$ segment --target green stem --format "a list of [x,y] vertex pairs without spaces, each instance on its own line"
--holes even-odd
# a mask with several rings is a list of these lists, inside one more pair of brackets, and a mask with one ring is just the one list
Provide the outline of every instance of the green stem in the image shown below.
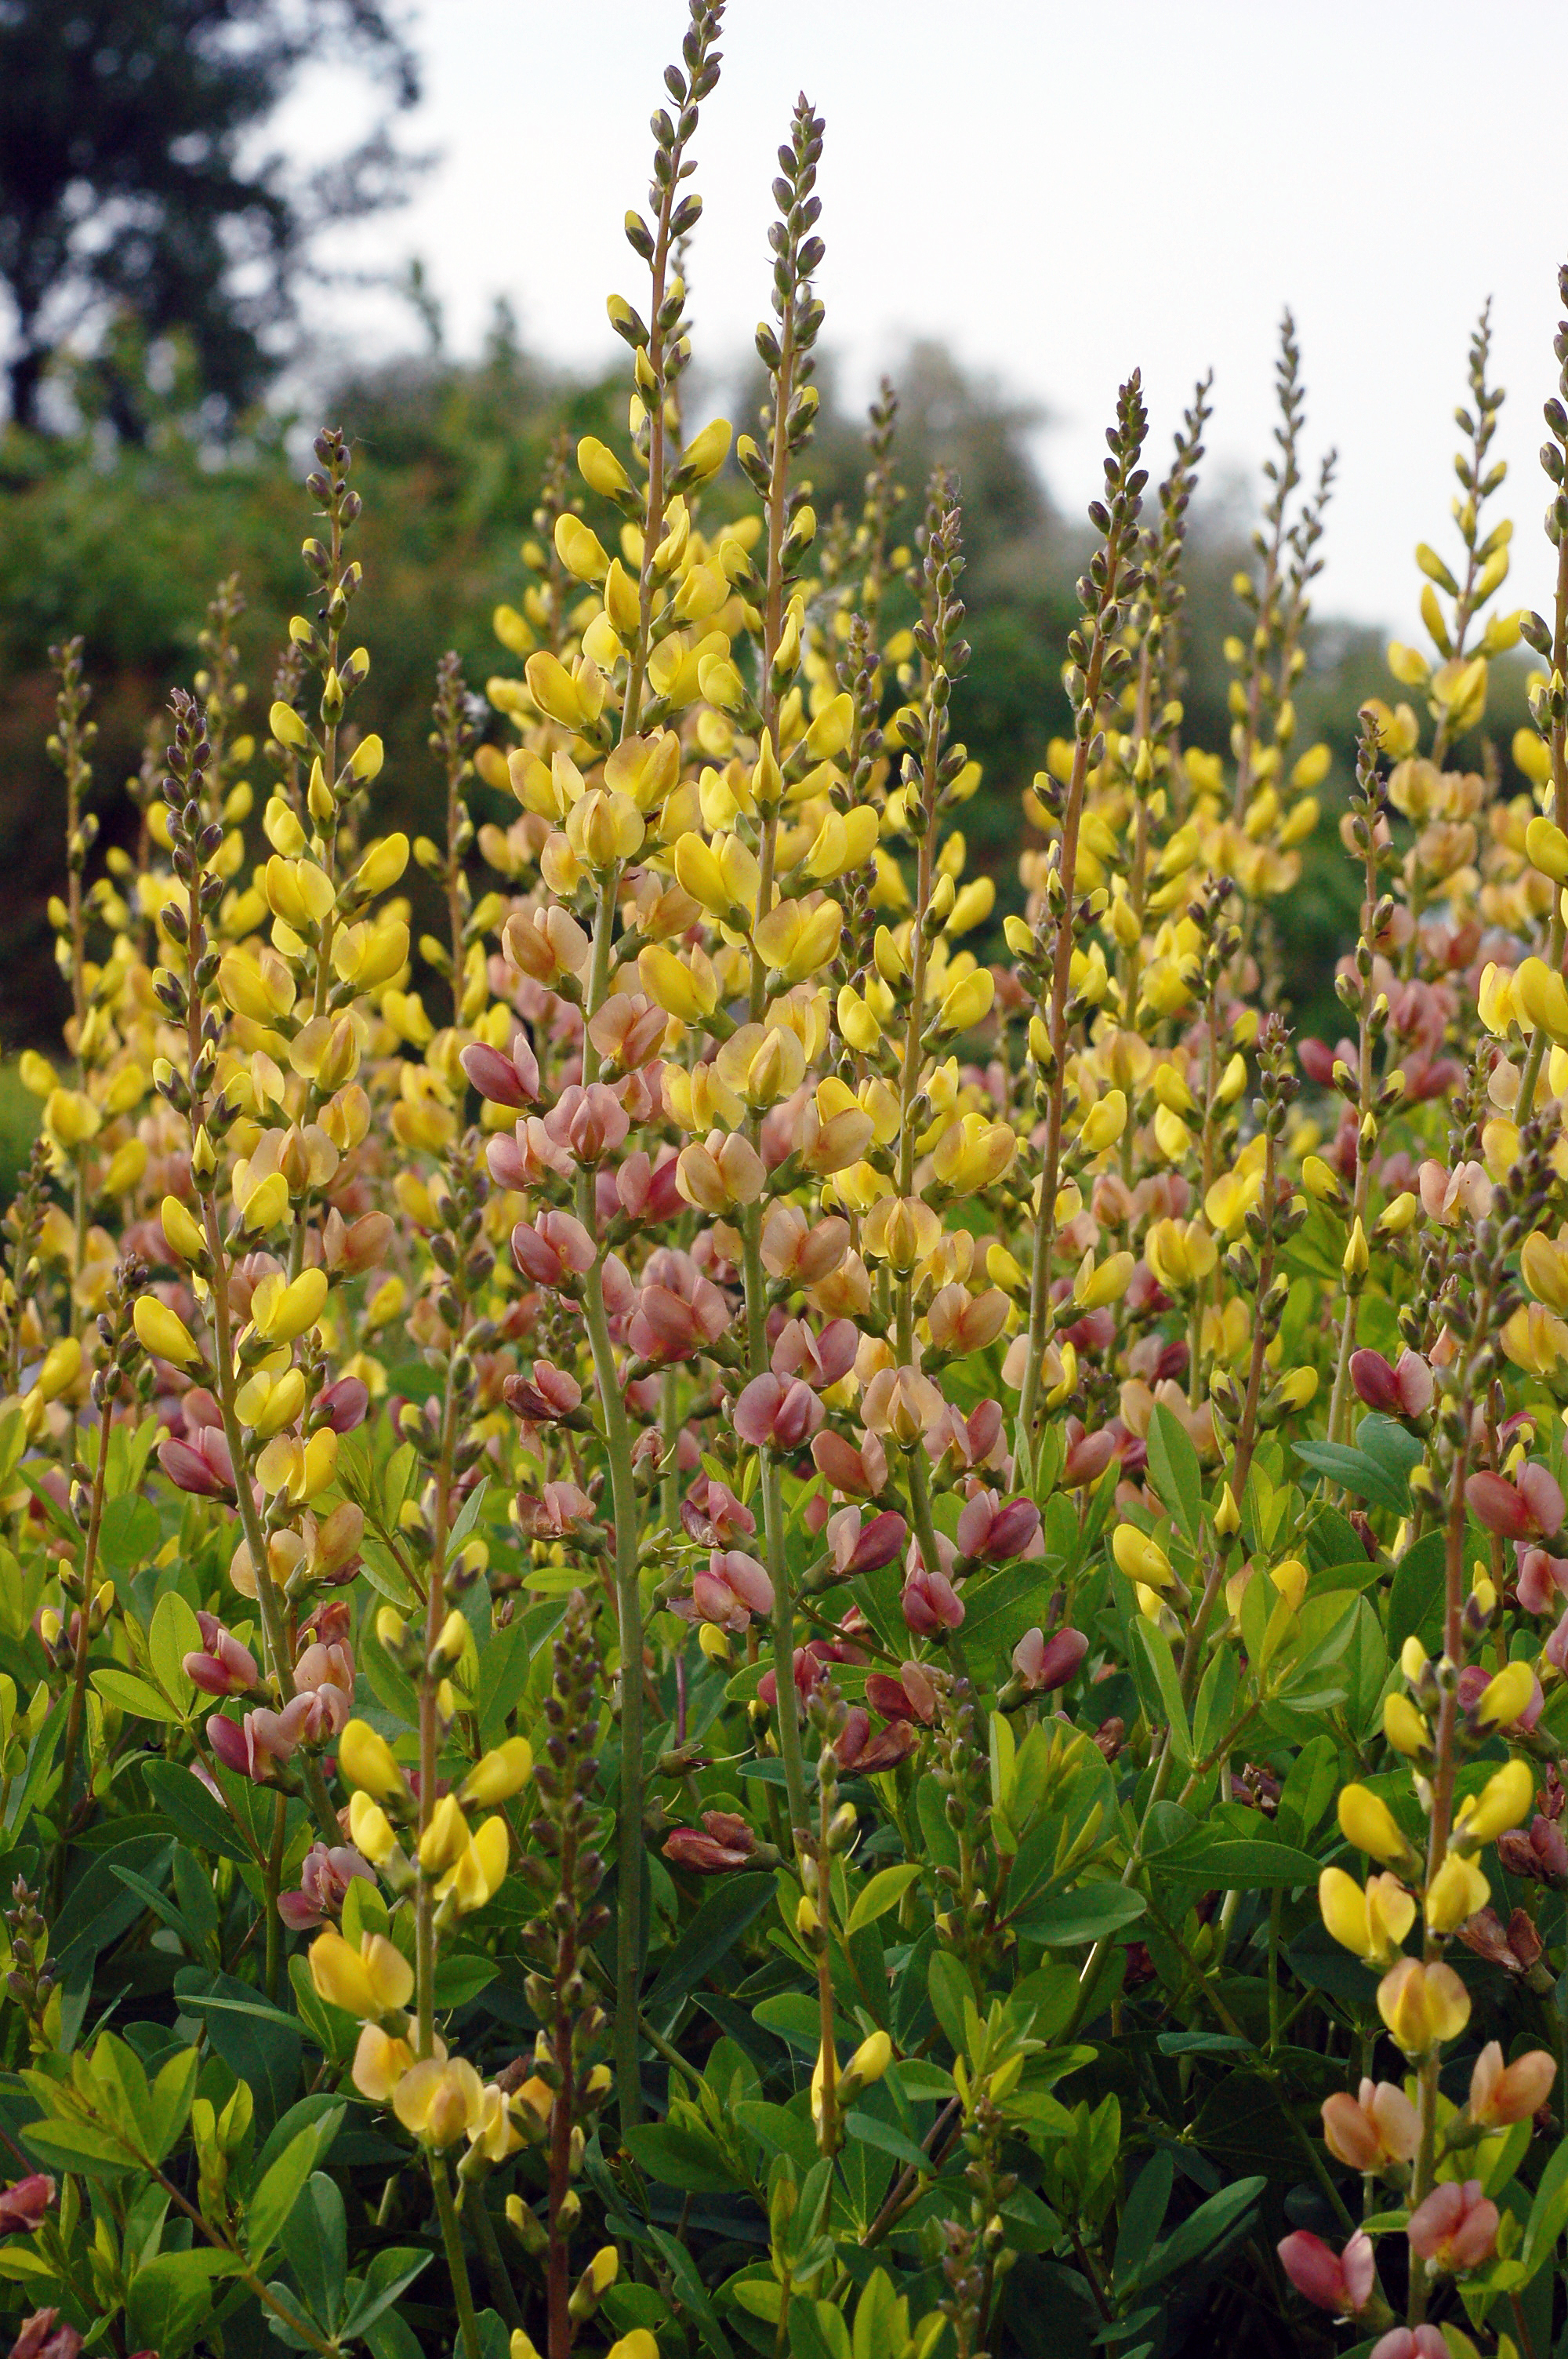
[[481,2359],[481,2341],[465,2253],[444,2157],[433,2153],[430,2158],[430,2173],[466,2359]]
[[101,1410],[100,1442],[83,1551],[79,1625],[73,1661],[71,1691],[65,1733],[59,1797],[59,1838],[54,1863],[54,1896],[57,1909],[63,1889],[71,1786],[84,1714],[92,1588],[103,1514],[112,1434],[112,1405],[105,1401]]
[[[615,1576],[621,1664],[621,1760],[619,1801],[616,1985],[613,2034],[617,2096],[622,2133],[642,2119],[637,2004],[643,1966],[642,1893],[644,1745],[643,1683],[643,1626],[638,1561],[638,1509],[632,1451],[632,1436],[604,1302],[601,1252],[584,1277],[583,1306],[598,1388],[610,1473],[615,1542]],[[591,1020],[607,994],[619,870],[612,870],[600,885],[585,1018]],[[576,1190],[576,1213],[592,1236],[597,1234],[593,1173],[580,1173]],[[585,1033],[583,1071],[585,1083],[597,1079],[599,1056]]]
[[481,2180],[471,2183],[462,2205],[462,2215],[471,2225],[494,2301],[510,2332],[524,2329],[524,2321],[484,2197]]

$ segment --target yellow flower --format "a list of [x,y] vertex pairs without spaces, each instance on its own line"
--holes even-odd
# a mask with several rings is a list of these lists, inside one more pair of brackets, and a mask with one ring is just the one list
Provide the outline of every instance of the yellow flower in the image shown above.
[[381,1935],[364,1934],[357,1952],[336,1929],[328,1928],[319,1934],[310,1947],[308,1958],[314,1987],[321,1999],[363,2020],[374,2020],[405,2008],[414,1991],[414,1971],[393,1943]]
[[277,1344],[292,1342],[315,1325],[326,1302],[330,1284],[325,1271],[319,1266],[306,1269],[291,1283],[280,1273],[268,1274],[255,1288],[252,1298],[251,1321],[258,1334]]
[[1118,1524],[1113,1533],[1112,1550],[1117,1565],[1128,1578],[1159,1591],[1168,1588],[1173,1577],[1170,1561],[1162,1549],[1151,1538],[1130,1523]]
[[1169,1217],[1152,1223],[1146,1236],[1143,1256],[1159,1284],[1170,1292],[1183,1291],[1207,1277],[1217,1265],[1218,1253],[1215,1237],[1200,1221],[1184,1222]]
[[533,1750],[526,1737],[513,1736],[482,1756],[467,1776],[460,1791],[462,1801],[473,1806],[489,1807],[511,1798],[527,1783],[533,1770]]
[[1411,1847],[1386,1804],[1363,1786],[1354,1782],[1342,1789],[1338,1801],[1338,1820],[1342,1832],[1352,1845],[1390,1864],[1408,1858]]
[[171,1310],[149,1293],[137,1297],[132,1317],[136,1336],[149,1354],[184,1367],[193,1366],[200,1360],[201,1353],[181,1319]]
[[344,1726],[339,1743],[339,1765],[346,1781],[381,1801],[407,1802],[408,1786],[385,1740],[362,1719],[352,1718]]
[[1477,1725],[1484,1729],[1510,1726],[1528,1707],[1535,1690],[1535,1678],[1529,1662],[1518,1659],[1510,1662],[1489,1680],[1475,1707]]
[[403,2126],[427,2147],[440,2152],[481,2122],[484,2107],[484,2091],[476,2070],[464,2059],[441,2059],[432,2056],[414,2064],[398,2083],[393,2096],[394,2110]]
[[1388,1741],[1396,1750],[1408,1756],[1416,1757],[1427,1752],[1432,1745],[1429,1723],[1410,1699],[1395,1691],[1385,1697],[1383,1711],[1384,1734]]
[[1377,1995],[1379,2013],[1396,2042],[1411,2060],[1425,2056],[1463,2031],[1470,2015],[1470,1999],[1463,1983],[1451,1967],[1439,1963],[1428,1966],[1416,1958],[1406,1957],[1399,1961],[1381,1980]]
[[1413,1897],[1393,1875],[1375,1875],[1364,1889],[1343,1869],[1329,1867],[1323,1870],[1318,1886],[1320,1912],[1331,1937],[1368,1962],[1383,1964],[1395,1955],[1413,1923],[1417,1906]]
[[1495,1772],[1478,1796],[1467,1799],[1460,1807],[1454,1833],[1468,1845],[1478,1846],[1519,1824],[1535,1806],[1535,1773],[1525,1761],[1515,1758]]
[[1487,1905],[1489,1896],[1487,1880],[1474,1862],[1451,1850],[1426,1891],[1424,1901],[1425,1922],[1430,1932],[1447,1935]]

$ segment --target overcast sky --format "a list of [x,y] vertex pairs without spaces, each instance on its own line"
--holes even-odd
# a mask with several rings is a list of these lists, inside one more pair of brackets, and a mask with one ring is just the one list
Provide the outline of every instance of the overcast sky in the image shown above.
[[[1540,404],[1552,387],[1556,264],[1568,254],[1568,152],[1559,126],[1568,23],[1563,0],[730,0],[720,85],[705,108],[696,149],[706,209],[690,272],[699,358],[719,368],[744,351],[767,302],[769,187],[797,88],[824,114],[825,334],[858,395],[911,336],[932,335],[1052,416],[1038,452],[1054,496],[1074,514],[1098,491],[1102,434],[1120,376],[1143,367],[1159,464],[1196,374],[1216,371],[1210,469],[1256,468],[1268,451],[1276,324],[1284,303],[1295,311],[1309,392],[1307,451],[1340,454],[1319,608],[1383,621],[1416,636],[1415,540],[1450,547],[1451,466],[1471,324],[1490,294],[1517,554],[1510,600],[1547,603]],[[511,299],[531,350],[589,368],[624,353],[604,321],[608,290],[641,301],[643,281],[619,224],[646,190],[650,115],[685,25],[683,0],[424,0],[412,16],[427,94],[404,136],[443,153],[410,206],[364,229],[353,252],[387,267],[422,256],[458,352],[475,349],[497,293]],[[296,101],[284,126],[292,146],[333,140],[328,107],[346,95],[322,73]],[[371,350],[418,340],[408,315],[365,301],[354,314]]]

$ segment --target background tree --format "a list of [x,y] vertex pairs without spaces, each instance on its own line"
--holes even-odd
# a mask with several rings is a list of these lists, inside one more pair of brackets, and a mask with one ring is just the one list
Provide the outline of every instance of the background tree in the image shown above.
[[301,178],[276,155],[254,158],[254,138],[308,62],[347,53],[386,87],[391,109],[409,106],[419,94],[415,60],[391,15],[374,0],[0,0],[0,273],[14,310],[7,371],[12,421],[33,431],[49,424],[40,397],[51,360],[68,340],[90,340],[83,407],[106,416],[123,439],[136,441],[146,433],[145,362],[148,348],[175,338],[189,356],[194,391],[220,428],[258,397],[275,372],[314,238],[323,230],[398,200],[413,160],[395,150],[384,115],[355,147]]

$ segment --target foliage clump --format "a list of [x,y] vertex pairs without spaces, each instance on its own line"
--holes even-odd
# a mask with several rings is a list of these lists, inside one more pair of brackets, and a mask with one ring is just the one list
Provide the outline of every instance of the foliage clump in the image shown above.
[[[27,1059],[45,1131],[4,1223],[0,1812],[7,1865],[0,2254],[23,2352],[428,2354],[821,2358],[1355,2348],[1390,2359],[1559,2350],[1568,2174],[1560,2140],[1568,1568],[1560,1425],[1568,1386],[1568,408],[1548,405],[1552,614],[1508,613],[1486,321],[1474,343],[1454,563],[1422,548],[1428,654],[1393,647],[1394,701],[1368,703],[1345,840],[1361,916],[1336,977],[1346,1037],[1298,1039],[1280,995],[1268,912],[1296,886],[1327,756],[1298,742],[1295,698],[1330,471],[1304,467],[1298,354],[1284,337],[1279,447],[1222,746],[1191,742],[1183,701],[1184,542],[1209,407],[1201,386],[1152,492],[1141,378],[1119,393],[1063,676],[1074,722],[1025,796],[1033,835],[1003,963],[975,957],[995,886],[966,873],[961,818],[980,777],[951,720],[968,659],[960,486],[937,470],[912,550],[891,543],[896,405],[878,403],[860,512],[813,505],[821,121],[802,97],[779,153],[764,404],[733,447],[752,506],[708,510],[732,430],[686,415],[695,139],[719,77],[719,0],[695,0],[630,241],[648,280],[609,313],[632,358],[626,432],[558,454],[483,703],[445,661],[429,739],[447,798],[443,842],[381,826],[383,742],[357,725],[361,496],[344,435],[317,438],[306,597],[272,679],[265,738],[248,730],[228,583],[137,800],[137,852],[102,854],[81,646],[60,648],[54,754],[68,799],[68,886],[53,914],[71,1009],[60,1060]],[[1484,719],[1491,664],[1521,636],[1541,659],[1515,799],[1452,756]],[[414,939],[411,857],[443,919]]]

